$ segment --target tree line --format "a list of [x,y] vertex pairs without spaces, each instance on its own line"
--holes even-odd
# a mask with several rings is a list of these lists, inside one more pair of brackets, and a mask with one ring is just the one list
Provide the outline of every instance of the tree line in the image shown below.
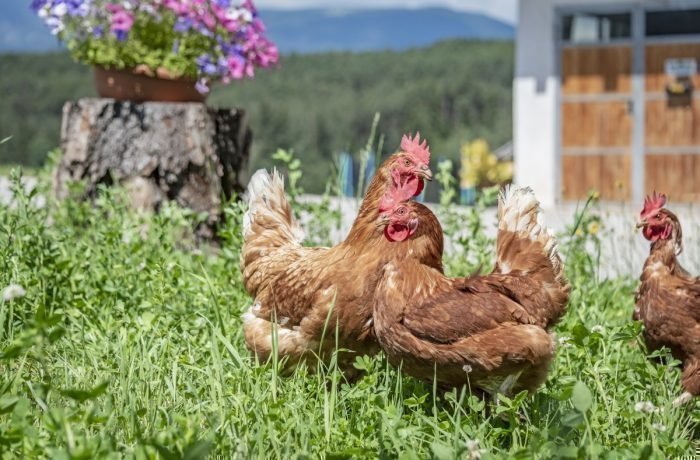
[[[357,155],[367,142],[375,112],[381,115],[377,133],[383,138],[383,156],[390,153],[398,146],[402,133],[419,131],[429,140],[434,159],[446,158],[459,160],[460,144],[477,137],[484,138],[494,147],[511,139],[512,113],[513,42],[484,42],[453,40],[422,48],[399,52],[293,54],[282,56],[280,68],[258,72],[254,79],[214,88],[208,102],[213,106],[236,106],[247,111],[254,138],[250,170],[273,165],[272,155],[278,148],[291,149],[302,162],[303,178],[301,184],[307,192],[322,192],[333,169],[333,160],[341,151]],[[37,166],[42,164],[48,151],[58,146],[62,104],[66,100],[95,95],[92,79],[92,69],[72,62],[67,54],[0,54],[0,138],[12,136],[11,140],[0,146],[0,163],[13,163]]]

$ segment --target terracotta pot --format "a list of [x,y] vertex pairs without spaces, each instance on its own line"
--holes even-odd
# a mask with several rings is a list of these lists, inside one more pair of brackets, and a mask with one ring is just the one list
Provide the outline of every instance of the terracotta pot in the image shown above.
[[155,73],[143,65],[134,69],[126,70],[109,69],[95,66],[94,71],[94,78],[97,92],[100,97],[126,101],[142,102],[147,101],[178,102],[204,102],[207,95],[200,94],[195,88],[195,81],[184,77],[171,77],[165,69],[158,69]]

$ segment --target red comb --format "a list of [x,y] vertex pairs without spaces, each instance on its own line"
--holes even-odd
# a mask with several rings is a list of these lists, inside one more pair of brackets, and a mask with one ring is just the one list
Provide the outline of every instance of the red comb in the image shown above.
[[652,211],[660,209],[666,204],[667,198],[665,194],[657,194],[655,190],[651,197],[647,196],[644,202],[644,207],[640,215],[643,216]]
[[416,157],[421,163],[428,164],[430,160],[430,152],[427,140],[420,141],[420,134],[418,131],[413,139],[409,135],[403,135],[401,142],[401,149],[406,152]]
[[409,184],[410,180],[406,179],[403,180],[398,169],[391,169],[392,180],[391,183],[388,187],[379,205],[379,211],[384,212],[390,210],[399,203],[408,200],[414,196],[415,188],[415,184]]

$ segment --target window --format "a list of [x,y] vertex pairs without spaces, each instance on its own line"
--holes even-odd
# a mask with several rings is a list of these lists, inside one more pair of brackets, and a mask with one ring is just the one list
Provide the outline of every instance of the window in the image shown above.
[[686,10],[657,11],[647,12],[645,20],[646,26],[646,36],[652,36],[685,35],[696,34],[700,34],[700,9],[688,9]]
[[564,41],[572,43],[598,43],[631,38],[631,13],[626,13],[604,14],[582,13],[576,13],[569,15],[563,15],[563,37]]

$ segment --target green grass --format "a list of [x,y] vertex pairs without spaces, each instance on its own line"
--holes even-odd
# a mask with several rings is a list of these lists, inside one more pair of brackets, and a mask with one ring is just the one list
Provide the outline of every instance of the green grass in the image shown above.
[[[18,283],[27,295],[0,303],[0,458],[198,458],[219,454],[224,458],[477,458],[613,458],[663,458],[695,453],[700,419],[699,402],[675,410],[669,403],[680,393],[678,368],[652,364],[639,344],[639,326],[631,323],[634,279],[595,280],[595,261],[582,248],[595,243],[598,236],[573,230],[561,243],[573,289],[568,314],[556,330],[562,344],[547,383],[532,398],[521,394],[495,408],[462,392],[438,396],[432,386],[400,375],[382,356],[358,358],[357,365],[368,371],[365,377],[350,387],[332,366],[314,374],[301,370],[289,378],[280,377],[273,364],[256,364],[244,349],[240,314],[251,302],[240,283],[239,262],[241,205],[229,204],[221,249],[194,246],[189,229],[196,217],[170,206],[156,216],[129,212],[119,191],[104,191],[94,207],[68,200],[38,209],[19,191],[13,207],[0,207],[0,288]],[[470,241],[463,241],[469,257],[447,259],[452,274],[467,272],[494,247],[479,229],[478,208],[464,219],[454,218],[448,205],[441,209],[447,232],[454,232],[458,221],[474,227]],[[649,400],[656,409],[652,412],[636,411],[635,404]],[[593,211],[578,217],[580,229],[597,217]]]

